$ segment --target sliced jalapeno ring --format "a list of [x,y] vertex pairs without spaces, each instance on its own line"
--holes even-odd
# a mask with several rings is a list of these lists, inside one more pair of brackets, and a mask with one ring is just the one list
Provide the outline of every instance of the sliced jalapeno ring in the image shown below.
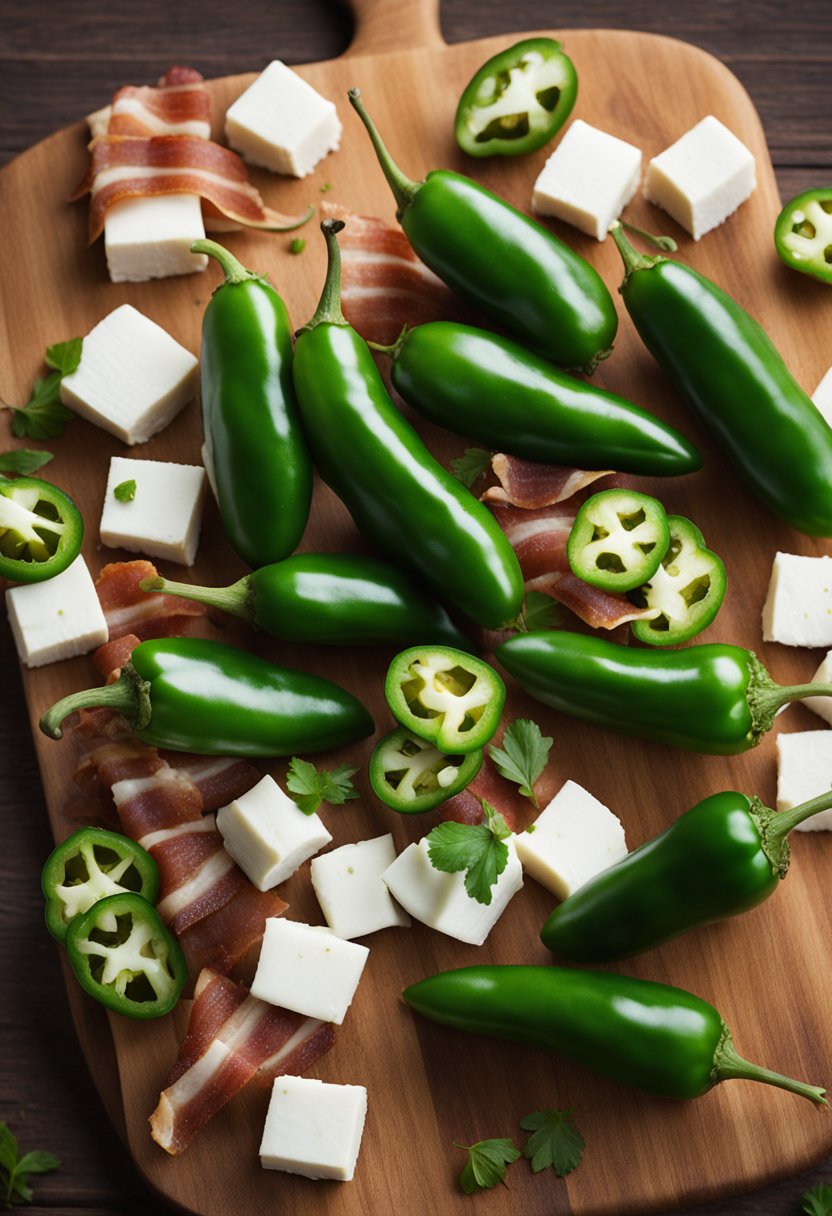
[[655,573],[648,582],[630,594],[630,599],[639,606],[657,610],[657,616],[632,622],[631,626],[634,636],[640,641],[657,646],[673,645],[690,639],[705,629],[715,618],[723,601],[726,589],[726,574],[724,564],[716,554],[706,548],[702,534],[692,522],[680,516],[669,516],[670,545]]
[[482,749],[497,729],[505,698],[505,688],[501,679],[489,665],[467,653],[448,647],[412,647],[398,655],[391,664],[385,682],[385,696],[392,713],[402,725],[446,754],[467,753]]
[[616,490],[603,491],[590,497],[578,512],[567,543],[567,557],[573,573],[585,582],[610,592],[623,592],[633,590],[647,581],[655,574],[670,543],[670,533],[664,509],[656,499],[636,491]]
[[81,515],[74,503],[62,490],[48,482],[35,478],[20,477],[12,480],[0,480],[0,576],[16,582],[28,583],[46,580],[66,569],[80,552],[83,536],[83,523]]
[[775,224],[775,246],[778,254],[785,264],[796,270],[832,284],[832,187],[805,191],[789,201],[782,210]]
[[446,754],[405,728],[398,728],[379,741],[371,757],[369,768],[370,783],[377,797],[389,807],[399,813],[410,814],[432,810],[464,789],[478,773],[483,761],[483,750],[467,753]]

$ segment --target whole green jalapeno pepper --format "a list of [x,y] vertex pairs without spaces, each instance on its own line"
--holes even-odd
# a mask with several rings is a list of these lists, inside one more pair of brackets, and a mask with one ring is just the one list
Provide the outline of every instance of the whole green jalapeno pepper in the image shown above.
[[568,375],[514,341],[483,330],[441,320],[406,329],[395,344],[387,347],[369,344],[392,357],[392,385],[411,406],[430,421],[504,452],[544,463],[662,476],[675,476],[698,470],[702,462],[698,451],[683,435],[634,403]]
[[680,988],[615,974],[541,966],[484,965],[438,973],[404,989],[403,998],[413,1008],[430,1019],[462,1030],[509,1039],[568,1057],[623,1084],[668,1097],[688,1099],[701,1096],[725,1079],[749,1079],[790,1091],[821,1106],[826,1106],[825,1090],[778,1074],[744,1059],[737,1053],[729,1030],[718,1011],[702,999]]
[[727,790],[702,800],[666,830],[587,882],[560,904],[547,919],[539,935],[549,949],[572,962],[599,963],[613,961],[645,951],[694,928],[744,912],[771,896],[788,871],[790,856],[788,833],[797,825],[832,806],[832,793],[828,792],[789,811],[778,813],[764,806],[758,798]]
[[775,683],[753,652],[727,643],[707,643],[676,650],[635,650],[595,636],[562,631],[539,631],[513,636],[496,648],[495,657],[530,695],[561,712],[615,732],[668,744],[697,753],[733,755],[755,746],[770,727],[778,709],[789,702],[817,695],[832,695],[832,685],[817,683],[785,687]]
[[373,732],[373,721],[361,703],[348,692],[320,676],[285,668],[221,642],[182,637],[147,640],[137,645],[116,683],[71,694],[55,704],[41,717],[41,729],[51,738],[61,738],[61,721],[78,708],[107,705],[123,715],[139,739],[153,746],[208,755],[275,756],[327,750],[365,737]]
[[156,577],[141,581],[142,590],[163,592],[204,603],[240,617],[281,640],[335,645],[404,644],[420,641],[442,643],[470,650],[470,640],[458,629],[440,603],[424,594],[412,578],[385,562],[364,556],[337,554],[297,554],[259,569],[226,588],[197,587]]
[[832,430],[810,399],[792,377],[767,334],[753,318],[715,284],[692,269],[659,255],[643,256],[632,247],[618,221],[611,230],[627,269],[620,292],[644,344],[714,433],[751,489],[773,512],[797,530],[809,535],[832,537]]
[[397,203],[397,217],[416,254],[459,296],[482,311],[532,349],[561,366],[590,371],[610,353],[617,328],[617,316],[611,296],[595,269],[546,229],[470,178],[450,171],[431,171],[421,184],[408,179],[393,162],[362,103],[358,89],[349,90],[349,99],[366,127]]
[[218,503],[223,528],[237,554],[255,568],[285,557],[296,548],[308,520],[312,490],[312,469],[295,402],[292,378],[292,332],[287,310],[280,296],[264,277],[247,270],[225,249],[211,240],[195,241],[192,251],[209,254],[220,263],[226,278],[214,293],[204,315],[200,371],[205,463]]
[[326,219],[321,226],[327,241],[329,264],[321,301],[312,320],[298,332],[293,368],[298,401],[320,474],[347,506],[359,530],[392,560],[414,570],[437,595],[450,601],[482,626],[494,628],[516,617],[523,599],[523,579],[514,551],[489,511],[436,460],[390,400],[367,345],[343,318],[340,306],[340,257],[337,236],[344,222]]

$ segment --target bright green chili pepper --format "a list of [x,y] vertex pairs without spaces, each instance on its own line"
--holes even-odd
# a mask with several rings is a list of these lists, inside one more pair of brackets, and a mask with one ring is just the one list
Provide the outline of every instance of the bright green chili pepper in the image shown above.
[[295,403],[292,379],[292,332],[286,306],[265,277],[246,270],[229,252],[211,240],[196,241],[192,251],[209,254],[220,263],[226,278],[214,293],[204,315],[201,358],[201,394],[206,463],[217,498],[223,528],[238,554],[254,568],[284,558],[296,548],[308,519],[312,490],[312,466]]
[[832,188],[826,187],[804,192],[791,199],[783,208],[775,224],[774,236],[777,253],[787,266],[828,283],[832,283]]
[[539,631],[514,636],[498,646],[494,655],[530,695],[561,712],[618,733],[653,740],[694,752],[725,755],[737,754],[756,745],[772,724],[778,708],[792,701],[818,695],[832,695],[832,685],[817,683],[788,687],[776,684],[752,651],[728,643],[706,643],[678,650],[644,650],[628,648],[599,637],[560,631]]
[[579,509],[567,542],[567,556],[570,568],[577,577],[592,585],[613,593],[630,591],[640,586],[655,574],[670,543],[670,534],[666,515],[661,503],[647,495],[632,490],[612,489],[593,494]]
[[657,569],[646,584],[631,593],[629,598],[638,606],[657,611],[658,615],[631,622],[632,632],[638,640],[654,646],[674,645],[688,640],[704,630],[715,619],[725,595],[727,582],[725,568],[720,558],[705,546],[703,535],[690,521],[680,516],[668,516],[670,544]]
[[409,567],[437,595],[451,602],[484,627],[495,628],[517,616],[523,599],[523,579],[514,551],[489,510],[438,463],[390,400],[366,343],[346,322],[340,310],[340,255],[336,235],[344,225],[340,220],[325,220],[321,226],[327,241],[329,265],[318,311],[297,336],[294,371],[298,401],[319,472],[347,506],[359,530],[395,562]]
[[522,155],[542,147],[562,128],[572,110],[577,96],[578,80],[574,66],[557,41],[544,37],[523,40],[492,57],[477,71],[463,92],[455,115],[455,136],[461,149],[474,157]]
[[483,762],[483,750],[447,755],[422,738],[403,728],[399,728],[381,739],[372,753],[369,768],[370,783],[376,796],[386,805],[399,813],[410,814],[432,810],[467,787],[480,770]]
[[66,569],[80,552],[84,529],[81,514],[69,496],[52,484],[37,478],[19,477],[11,480],[0,479],[0,577],[19,583],[30,583],[46,580]]
[[395,344],[387,347],[370,344],[392,357],[391,383],[407,402],[429,420],[497,450],[544,463],[661,476],[681,475],[701,468],[701,458],[695,447],[679,432],[634,403],[568,375],[514,341],[483,330],[441,320],[405,329]]
[[690,268],[660,256],[645,256],[634,251],[617,220],[611,230],[627,269],[620,293],[644,343],[716,436],[753,492],[776,514],[799,531],[811,535],[832,536],[832,429],[791,375],[763,328],[720,288]]
[[171,581],[160,577],[143,580],[141,589],[179,595],[234,614],[281,640],[336,645],[405,644],[417,641],[441,642],[467,649],[471,644],[440,604],[425,594],[413,579],[391,565],[369,557],[338,554],[300,554],[256,570],[227,588],[205,588]]
[[509,1039],[563,1055],[624,1084],[669,1097],[689,1099],[701,1096],[724,1079],[746,1079],[774,1085],[825,1107],[825,1090],[781,1075],[743,1059],[736,1051],[728,1028],[715,1007],[683,989],[615,974],[540,966],[494,965],[469,967],[440,973],[407,987],[402,995],[409,1005],[430,1019],[466,1031]]
[[154,906],[137,893],[125,892],[98,901],[85,913],[75,918],[68,928],[66,942],[68,958],[76,977],[87,992],[106,1007],[125,1016],[138,1019],[149,1019],[162,1016],[173,1008],[188,978],[186,962],[178,942],[162,922]]
[[95,827],[88,827],[77,830],[54,849],[45,863],[42,875],[42,888],[46,903],[45,915],[48,930],[60,943],[65,941],[69,924],[103,898],[126,891],[134,891],[155,904],[159,888],[159,869],[153,857],[137,843],[120,834]]
[[537,353],[562,366],[590,371],[610,353],[617,328],[617,314],[608,290],[595,269],[541,225],[471,179],[450,171],[432,171],[421,184],[406,178],[390,158],[355,89],[348,96],[367,129],[397,204],[397,216],[415,252],[457,295],[483,312]]
[[385,698],[394,717],[406,728],[447,754],[457,752],[466,753],[483,748],[498,728],[505,699],[505,688],[498,674],[485,662],[453,648],[436,646],[417,646],[404,651],[392,660],[385,681]]
[[182,637],[147,640],[136,646],[116,683],[71,694],[55,704],[41,717],[41,729],[52,738],[61,738],[61,721],[78,708],[107,705],[124,715],[136,736],[152,746],[209,755],[276,756],[328,750],[365,737],[373,732],[373,721],[361,703],[348,692],[320,676],[285,668],[221,642]]
[[706,798],[680,817],[671,827],[583,885],[555,909],[543,926],[540,938],[549,949],[574,962],[605,963],[645,951],[694,928],[744,912],[771,896],[787,873],[790,859],[788,832],[812,816],[832,807],[832,793],[828,792],[787,812],[776,813],[756,798],[729,790]]

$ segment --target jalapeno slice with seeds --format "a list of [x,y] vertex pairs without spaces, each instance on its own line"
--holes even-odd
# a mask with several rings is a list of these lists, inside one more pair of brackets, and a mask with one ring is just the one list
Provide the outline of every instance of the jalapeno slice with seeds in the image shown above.
[[430,811],[463,790],[477,775],[483,762],[483,750],[448,755],[405,728],[400,728],[383,737],[373,752],[369,767],[370,782],[375,794],[385,805],[403,815]]
[[775,246],[779,256],[789,267],[828,283],[832,283],[832,186],[803,192],[788,202],[782,210],[775,224]]
[[654,646],[673,645],[690,639],[705,629],[717,615],[726,591],[726,574],[724,564],[716,554],[706,548],[702,534],[692,522],[680,516],[669,516],[670,544],[655,573],[647,583],[630,594],[630,599],[639,606],[657,610],[656,616],[631,622],[632,632],[638,640]]
[[35,478],[20,477],[12,480],[0,480],[0,577],[22,583],[38,582],[50,578],[66,569],[79,554],[83,537],[83,522],[79,510],[67,495],[51,483]]
[[567,543],[567,557],[573,573],[585,582],[610,592],[632,591],[654,576],[670,543],[670,533],[664,508],[657,500],[639,492],[627,490],[607,490],[594,495],[585,502],[578,512]]
[[500,677],[488,664],[464,652],[449,647],[421,646],[402,651],[392,662],[385,681],[385,696],[392,713],[403,726],[447,754],[472,752],[483,748],[497,729],[505,698],[505,687]]

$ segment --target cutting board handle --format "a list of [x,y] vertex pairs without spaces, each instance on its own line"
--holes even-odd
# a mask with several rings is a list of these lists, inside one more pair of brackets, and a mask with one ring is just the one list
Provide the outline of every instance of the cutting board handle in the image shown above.
[[345,54],[350,56],[385,53],[404,50],[438,48],[444,46],[439,17],[439,0],[346,0],[354,16],[355,30],[353,39]]

